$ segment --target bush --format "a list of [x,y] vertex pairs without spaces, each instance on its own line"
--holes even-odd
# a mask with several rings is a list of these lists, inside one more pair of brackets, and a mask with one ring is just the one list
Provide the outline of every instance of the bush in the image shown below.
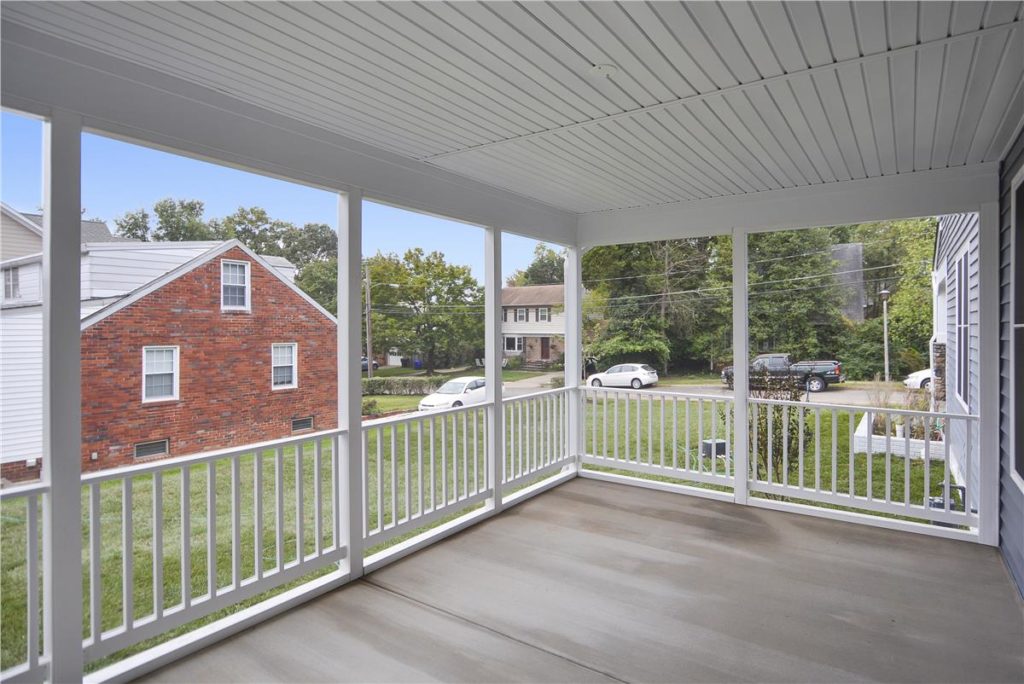
[[554,376],[549,382],[552,388],[560,388],[564,387],[564,376]]
[[521,369],[524,363],[522,355],[517,355],[508,357],[504,367],[508,370],[516,370]]
[[364,398],[362,401],[362,405],[361,414],[364,416],[374,416],[379,414],[379,406],[376,400]]
[[409,396],[425,395],[434,392],[447,380],[443,377],[375,377],[362,379],[362,390],[364,395],[386,395]]

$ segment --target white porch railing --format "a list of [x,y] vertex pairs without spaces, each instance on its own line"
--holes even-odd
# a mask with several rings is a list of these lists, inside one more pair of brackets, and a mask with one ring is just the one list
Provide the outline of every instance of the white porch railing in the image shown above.
[[502,480],[502,493],[507,493],[551,473],[557,472],[574,461],[569,450],[568,417],[568,403],[572,394],[570,390],[562,388],[523,395],[504,399],[505,453]]
[[970,415],[760,399],[750,399],[750,491],[829,506],[845,508],[956,527],[978,527],[978,482],[977,417]]
[[640,391],[588,387],[580,389],[584,420],[582,464],[657,476],[729,489],[733,486],[734,403],[731,397],[648,390]]
[[[40,520],[41,498],[49,493],[49,487],[43,483],[0,489],[0,496],[5,528],[4,543],[1,547],[5,601],[24,599],[25,610],[20,620],[12,621],[6,614],[3,627],[7,649],[19,651],[21,658],[18,663],[0,673],[0,678],[5,682],[28,681],[43,681],[48,669],[41,647],[42,583],[40,552],[42,539]],[[23,596],[10,596],[19,589],[23,590]]]
[[[472,524],[501,507],[480,509],[489,502],[510,504],[578,473],[732,500],[736,450],[746,439],[748,504],[849,519],[963,538],[977,538],[979,498],[977,417],[960,415],[758,399],[748,400],[748,429],[737,444],[734,398],[656,390],[637,391],[587,387],[545,391],[503,399],[501,454],[488,453],[491,403],[364,422],[360,434],[362,517],[345,525],[343,484],[348,464],[340,449],[344,431],[334,430],[83,475],[83,538],[86,599],[83,647],[86,662],[93,662],[281,586],[331,568],[346,557],[349,534],[361,535],[364,553],[377,561],[407,544],[419,548],[444,536],[446,526]],[[39,681],[48,670],[41,642],[41,499],[49,492],[44,484],[0,490],[5,518],[20,517],[19,530],[4,550],[5,569],[20,566],[11,549],[20,549],[26,610],[20,624],[4,623],[5,633],[20,633],[24,660],[2,673],[4,681]],[[579,435],[569,433],[570,415],[579,408]],[[501,478],[489,477],[496,463]]]

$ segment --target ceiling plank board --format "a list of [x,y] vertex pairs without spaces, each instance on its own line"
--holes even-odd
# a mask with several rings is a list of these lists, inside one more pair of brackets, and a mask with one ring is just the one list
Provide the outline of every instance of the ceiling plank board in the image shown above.
[[847,93],[841,89],[836,71],[818,73],[812,77],[816,91],[828,118],[832,132],[842,154],[846,167],[853,178],[862,178],[866,176],[864,161],[853,127],[848,108],[848,99],[859,95],[856,90]]
[[769,77],[784,74],[783,68],[776,56],[749,2],[723,2],[720,6],[754,64],[756,68],[763,77]]
[[950,154],[950,165],[958,166],[964,164],[975,137],[985,104],[989,97],[997,71],[1012,33],[1008,30],[979,37],[978,48],[970,76],[967,81],[965,95]]
[[878,176],[882,174],[877,141],[873,125],[863,68],[861,64],[840,66],[836,71],[847,107],[847,110],[864,167],[864,172],[867,177]]

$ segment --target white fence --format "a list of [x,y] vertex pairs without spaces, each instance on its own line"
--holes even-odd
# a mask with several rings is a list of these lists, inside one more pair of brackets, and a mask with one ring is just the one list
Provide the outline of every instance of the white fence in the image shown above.
[[670,478],[685,482],[731,489],[733,485],[734,410],[732,397],[644,390],[640,391],[587,387],[580,389],[583,406],[583,464]]
[[[850,514],[895,526],[963,538],[976,537],[979,503],[977,418],[972,416],[759,399],[749,400],[749,424],[738,439],[746,440],[749,471],[736,473],[735,402],[730,396],[587,387],[551,390],[504,399],[499,414],[491,403],[405,415],[363,423],[358,441],[362,470],[362,514],[346,524],[344,484],[349,463],[340,450],[345,432],[334,430],[83,475],[84,655],[90,663],[296,580],[327,572],[348,554],[347,534],[362,535],[361,546],[377,566],[407,536],[415,549],[443,537],[445,525],[468,525],[501,508],[484,505],[521,500],[578,473],[691,493],[732,500],[736,475],[747,477],[748,503],[836,517]],[[3,489],[5,589],[23,595],[26,608],[17,620],[5,611],[5,681],[39,681],[48,671],[41,635],[41,503],[48,491],[44,484]],[[489,431],[500,416],[501,438],[493,439]]]
[[[803,502],[958,527],[976,527],[978,523],[978,484],[972,474],[977,472],[977,417],[965,415],[760,399],[750,399],[750,491]],[[966,436],[963,444],[954,444],[953,432]]]

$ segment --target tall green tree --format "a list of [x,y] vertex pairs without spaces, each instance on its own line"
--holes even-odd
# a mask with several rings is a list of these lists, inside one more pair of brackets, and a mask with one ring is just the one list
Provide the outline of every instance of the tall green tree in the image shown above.
[[150,227],[149,223],[150,219],[148,212],[144,209],[138,209],[138,210],[126,212],[123,216],[118,217],[113,220],[116,228],[116,234],[122,237],[129,238],[141,241],[150,241]]
[[337,257],[338,241],[337,233],[327,225],[322,223],[308,223],[300,228],[289,224],[281,236],[282,255],[299,268],[303,269],[309,264]]
[[565,256],[563,251],[557,251],[543,243],[539,243],[535,246],[533,261],[524,269],[517,270],[505,280],[509,286],[519,286],[561,284],[564,280],[564,264]]
[[278,256],[283,256],[284,249],[283,240],[286,231],[294,226],[285,222],[272,219],[265,210],[259,207],[239,207],[235,212],[222,219],[211,222],[216,233],[228,238],[236,238],[258,254]]
[[156,241],[200,241],[221,239],[222,235],[208,224],[203,218],[204,204],[201,200],[177,200],[166,198],[154,203],[153,212],[156,217],[157,223],[152,233],[152,239]]

